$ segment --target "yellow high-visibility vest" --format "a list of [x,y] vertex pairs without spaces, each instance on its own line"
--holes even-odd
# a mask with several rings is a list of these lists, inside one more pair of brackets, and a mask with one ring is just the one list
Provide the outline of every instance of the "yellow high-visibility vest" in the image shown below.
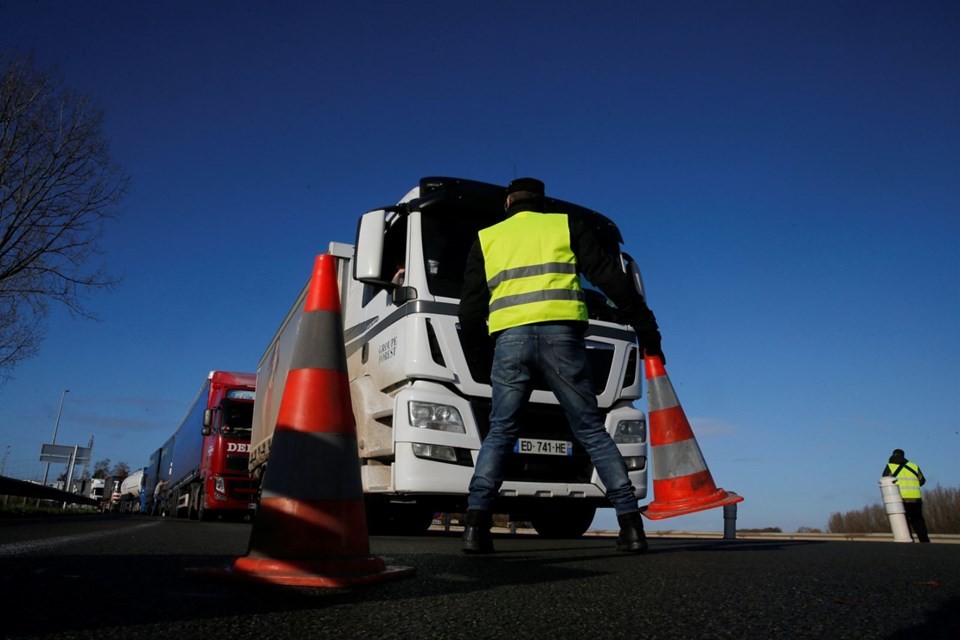
[[484,258],[487,283],[491,294],[488,323],[490,333],[527,324],[551,321],[585,321],[589,318],[577,271],[576,258],[571,247],[567,214],[521,211],[502,222],[478,232]]
[[907,462],[897,473],[897,470],[901,465],[894,463],[888,463],[888,467],[892,475],[897,478],[897,485],[900,491],[902,499],[921,499],[922,495],[919,478],[919,467],[915,463]]

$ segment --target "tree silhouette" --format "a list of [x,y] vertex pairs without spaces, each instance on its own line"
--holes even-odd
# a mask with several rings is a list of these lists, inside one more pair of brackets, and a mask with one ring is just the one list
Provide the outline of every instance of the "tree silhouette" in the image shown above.
[[96,462],[94,465],[94,471],[92,477],[100,479],[105,478],[110,475],[111,460],[109,458],[105,458]]
[[115,216],[114,208],[123,195],[128,178],[109,156],[109,147],[101,132],[102,112],[85,96],[65,88],[55,72],[36,70],[31,57],[0,54],[0,385],[9,379],[12,367],[39,352],[51,300],[65,305],[74,316],[95,317],[84,305],[83,296],[92,290],[110,288],[118,283],[100,266],[89,264],[97,252],[105,221]]
[[110,475],[121,479],[126,478],[130,474],[130,470],[129,465],[125,462],[121,461],[114,466]]

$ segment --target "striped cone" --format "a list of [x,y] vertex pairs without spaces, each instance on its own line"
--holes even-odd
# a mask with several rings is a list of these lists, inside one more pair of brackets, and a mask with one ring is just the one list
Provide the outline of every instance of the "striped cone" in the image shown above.
[[648,387],[648,401],[651,453],[653,461],[653,476],[654,500],[644,509],[644,515],[651,519],[662,519],[741,502],[743,497],[716,487],[685,415],[660,358],[645,355],[645,368]]
[[261,501],[252,530],[248,554],[235,560],[227,571],[238,576],[275,584],[310,587],[337,587],[367,584],[411,575],[413,567],[387,567],[381,558],[371,555],[361,483],[356,430],[349,392],[335,259],[327,254],[317,257],[300,323],[271,446],[270,461],[262,483]]

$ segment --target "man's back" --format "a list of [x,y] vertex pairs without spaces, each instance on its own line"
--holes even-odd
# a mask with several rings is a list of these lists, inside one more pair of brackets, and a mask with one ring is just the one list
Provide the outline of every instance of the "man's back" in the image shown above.
[[495,333],[511,327],[539,322],[562,321],[587,321],[587,311],[579,281],[576,256],[571,248],[567,214],[550,214],[531,211],[518,211],[506,220],[479,232],[479,239],[490,296],[488,321],[490,333]]

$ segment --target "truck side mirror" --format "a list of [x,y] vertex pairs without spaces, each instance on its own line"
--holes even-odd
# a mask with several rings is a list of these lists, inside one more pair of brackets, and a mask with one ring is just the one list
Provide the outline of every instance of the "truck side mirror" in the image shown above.
[[386,213],[383,209],[368,212],[362,216],[358,224],[353,276],[355,280],[369,284],[380,285],[390,284],[383,279],[381,271],[383,255],[386,220]]
[[392,303],[396,306],[401,306],[410,300],[415,300],[417,297],[417,290],[413,287],[399,286],[393,290],[391,298]]
[[624,262],[625,268],[627,274],[633,282],[634,286],[638,293],[646,299],[645,291],[642,276],[639,267],[630,255],[625,252],[621,254]]
[[205,436],[210,435],[212,432],[211,428],[213,421],[213,413],[212,409],[205,409],[203,416],[203,427],[201,433]]

